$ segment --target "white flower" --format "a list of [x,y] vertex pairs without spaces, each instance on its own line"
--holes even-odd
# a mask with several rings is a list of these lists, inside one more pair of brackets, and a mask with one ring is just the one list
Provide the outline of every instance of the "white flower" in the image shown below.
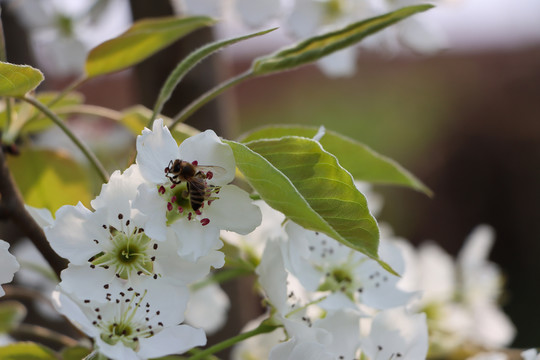
[[407,360],[412,360],[425,359],[428,351],[428,334],[425,314],[410,314],[403,308],[395,308],[382,311],[375,316],[372,323],[369,335],[363,338],[361,344],[362,351],[372,360],[385,359],[392,360],[396,359]]
[[176,289],[172,297],[166,302],[159,301],[160,306],[155,305],[156,298],[163,296],[159,289],[152,286],[146,289],[133,289],[126,293],[114,293],[107,297],[105,303],[88,300],[80,301],[59,290],[53,293],[53,303],[59,312],[64,315],[81,330],[94,339],[96,350],[111,359],[126,360],[139,360],[159,357],[171,354],[182,353],[195,346],[205,345],[206,338],[203,330],[194,328],[187,325],[177,325],[183,320],[182,315],[188,295],[187,291]]
[[206,334],[211,335],[223,327],[227,319],[227,312],[230,306],[230,302],[226,293],[222,290],[218,284],[210,283],[199,289],[192,290],[185,314],[186,322],[191,325],[204,330]]
[[325,313],[315,305],[321,299],[320,295],[308,293],[292,275],[288,274],[284,267],[285,263],[279,247],[279,240],[270,240],[267,244],[260,264],[256,271],[259,276],[259,283],[264,290],[269,302],[275,309],[274,319],[283,324],[288,337],[287,341],[272,347],[268,358],[272,360],[295,359],[324,359],[353,358],[357,350],[359,341],[359,324],[360,312],[350,309],[340,309],[336,311]]
[[522,352],[521,355],[523,359],[524,360],[540,360],[540,355],[537,350],[533,348],[534,349],[529,349]]
[[424,292],[419,307],[427,312],[431,334],[430,339],[432,346],[430,352],[442,355],[466,344],[472,344],[489,348],[503,347],[511,342],[515,334],[515,328],[497,303],[501,290],[501,277],[499,268],[487,259],[493,243],[494,234],[492,229],[485,225],[480,225],[472,231],[455,261],[444,250],[434,243],[423,244],[415,255],[412,251],[408,251],[407,267],[411,270],[404,275],[408,290]]
[[[229,230],[244,234],[251,232],[261,221],[260,209],[254,205],[246,192],[235,186],[227,184],[233,180],[235,175],[235,161],[231,148],[220,140],[213,131],[209,130],[186,139],[179,147],[162,120],[158,118],[153,125],[153,131],[145,128],[137,140],[137,163],[143,176],[148,183],[147,189],[139,189],[142,193],[141,199],[137,203],[142,212],[150,217],[146,230],[149,235],[162,239],[165,230],[162,224],[167,223],[179,238],[179,253],[184,256],[190,256],[193,261],[221,245],[219,238],[219,230]],[[182,161],[186,162],[185,171],[195,171],[188,178],[197,178],[197,185],[184,178]],[[150,202],[151,206],[142,207]]]
[[[12,281],[14,273],[19,269],[19,265],[16,259],[8,250],[10,245],[5,240],[0,240],[0,284],[4,284]],[[0,287],[0,296],[4,296],[5,291]]]
[[[413,294],[405,292],[397,287],[399,278],[385,270],[375,261],[356,251],[321,233],[307,230],[292,222],[286,224],[286,230],[289,236],[288,241],[283,243],[288,262],[286,266],[300,281],[308,291],[328,291],[333,292],[324,303],[325,307],[340,308],[344,306],[354,307],[360,303],[375,309],[381,309],[404,305],[410,300]],[[379,252],[381,258],[387,262],[397,273],[404,273],[404,262],[400,250],[389,241],[383,240],[380,244]]]
[[224,240],[240,249],[246,254],[248,258],[255,259],[259,263],[267,241],[271,239],[285,238],[286,234],[282,224],[285,219],[285,215],[278,211],[273,209],[265,202],[261,200],[258,200],[253,203],[260,208],[262,215],[262,220],[260,225],[253,231],[246,235],[240,235],[236,233],[228,231],[222,231],[221,235]]
[[[170,283],[179,286],[185,286],[207,275],[211,266],[218,267],[223,266],[223,253],[213,252],[195,262],[186,261],[178,255],[175,238],[170,236],[161,241],[152,238],[144,231],[148,218],[132,206],[132,202],[142,181],[137,166],[132,166],[122,174],[118,171],[112,174],[109,183],[104,185],[99,196],[91,202],[96,211],[91,211],[79,203],[77,206],[64,206],[57,211],[54,223],[44,229],[52,248],[61,256],[69,260],[70,264],[61,274],[61,286],[67,291],[74,294],[81,299],[103,299],[106,294],[123,291],[131,287],[146,286],[147,282]],[[89,286],[85,278],[90,279],[95,286]],[[169,301],[165,295],[162,301]]]

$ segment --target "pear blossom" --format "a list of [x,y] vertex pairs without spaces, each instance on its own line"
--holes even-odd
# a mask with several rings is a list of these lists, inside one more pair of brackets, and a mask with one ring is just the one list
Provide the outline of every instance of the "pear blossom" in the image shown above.
[[217,283],[205,284],[201,289],[190,289],[190,296],[185,314],[186,323],[204,330],[206,334],[210,335],[216,332],[223,327],[227,319],[227,315],[230,305],[230,301],[226,293],[222,290]]
[[[168,236],[162,241],[152,238],[144,231],[148,218],[133,206],[133,200],[136,196],[138,187],[143,181],[136,166],[132,166],[122,174],[118,171],[112,174],[109,183],[103,185],[100,195],[90,203],[96,211],[91,211],[81,204],[61,207],[56,213],[56,219],[53,224],[44,228],[47,237],[53,249],[61,256],[70,260],[68,267],[61,274],[63,290],[74,294],[79,298],[97,300],[113,292],[120,292],[132,287],[145,286],[150,282],[169,283],[178,286],[185,286],[206,276],[211,266],[220,267],[224,264],[223,253],[215,251],[210,252],[196,262],[190,262],[180,257],[177,252],[175,236]],[[91,278],[96,287],[88,286],[83,278]],[[164,296],[163,301],[169,300]]]
[[[261,221],[261,213],[258,207],[253,204],[248,193],[233,185],[228,185],[235,177],[235,161],[231,148],[220,140],[214,132],[209,130],[188,138],[179,147],[161,118],[154,121],[152,130],[144,129],[137,139],[137,165],[147,185],[138,189],[141,195],[135,203],[149,219],[145,229],[148,235],[162,239],[169,228],[177,235],[179,254],[187,257],[194,261],[222,245],[219,239],[219,230],[228,230],[243,234],[251,232]],[[194,176],[198,177],[204,190],[200,196],[202,201],[199,208],[193,209],[195,194],[188,190],[188,182],[181,179],[173,171],[172,167],[176,160],[189,162],[195,169]]]
[[408,360],[425,359],[428,351],[428,334],[425,313],[410,314],[403,306],[391,309],[387,309],[380,312],[373,318],[370,330],[368,335],[363,337],[361,343],[362,352],[370,359],[374,360],[383,359],[391,360],[396,359]]
[[522,352],[521,351],[521,356],[523,359],[524,360],[540,360],[540,355],[537,350],[533,348],[534,349],[529,349]]
[[261,258],[267,241],[271,239],[276,239],[285,237],[286,235],[284,228],[282,225],[285,220],[285,215],[278,211],[272,208],[265,202],[261,200],[256,200],[253,203],[260,208],[262,216],[261,224],[254,230],[250,233],[246,235],[241,235],[237,233],[229,231],[222,231],[221,236],[226,242],[235,246],[241,250],[245,255],[246,258],[253,259],[258,263]]
[[67,294],[60,288],[53,293],[53,304],[60,313],[64,315],[82,331],[94,339],[96,351],[112,359],[125,360],[139,360],[159,357],[172,354],[182,353],[196,346],[206,345],[206,338],[203,330],[186,325],[177,325],[183,321],[183,312],[187,300],[188,292],[178,288],[174,289],[170,293],[175,301],[156,301],[158,297],[163,296],[159,291],[161,287],[156,287],[150,283],[150,287],[145,289],[133,289],[127,292],[111,293],[102,301],[95,301],[87,299],[82,301]]
[[[5,240],[0,240],[0,284],[4,284],[12,281],[14,274],[19,268],[19,264],[16,259],[8,250],[10,245]],[[5,292],[0,286],[0,296],[4,296]]]
[[431,353],[441,355],[448,353],[459,347],[470,344],[487,348],[499,348],[509,344],[515,335],[515,328],[497,303],[501,293],[502,285],[500,271],[496,265],[487,259],[494,240],[494,232],[488,225],[480,225],[473,230],[466,240],[458,256],[456,261],[441,248],[432,242],[421,245],[416,253],[411,249],[406,252],[407,266],[410,270],[404,276],[403,287],[410,291],[421,291],[423,295],[417,304],[418,308],[427,312],[430,331]]
[[269,240],[260,264],[256,271],[259,276],[259,282],[265,293],[270,303],[277,312],[273,315],[275,321],[282,322],[288,337],[287,341],[277,344],[270,350],[268,358],[272,360],[285,359],[326,359],[353,358],[357,350],[359,342],[359,323],[360,313],[354,309],[340,309],[326,314],[315,305],[322,299],[320,295],[311,294],[303,289],[301,285],[292,275],[288,274],[284,266],[285,262],[279,248],[279,240]]
[[[321,233],[307,230],[292,222],[287,222],[286,229],[289,237],[288,241],[282,243],[287,261],[286,266],[299,280],[308,291],[332,291],[323,305],[327,308],[355,307],[360,303],[375,309],[381,309],[404,305],[413,297],[413,293],[405,292],[397,286],[399,278],[382,268],[377,262],[358,252]],[[405,264],[399,249],[388,240],[382,240],[380,246],[380,256],[399,273],[403,273]]]

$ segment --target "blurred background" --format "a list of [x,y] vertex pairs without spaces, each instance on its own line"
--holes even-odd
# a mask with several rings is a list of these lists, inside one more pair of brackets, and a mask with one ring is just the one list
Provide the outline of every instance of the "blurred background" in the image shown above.
[[[506,277],[506,292],[502,300],[506,311],[519,330],[513,347],[526,348],[539,346],[540,292],[535,285],[540,276],[540,103],[540,2],[533,0],[461,0],[445,11],[434,10],[429,21],[440,26],[445,40],[444,46],[428,55],[407,51],[386,52],[370,49],[359,49],[355,75],[331,79],[313,65],[286,73],[255,79],[241,85],[201,109],[188,123],[200,129],[213,128],[222,136],[233,139],[246,131],[270,124],[320,125],[365,143],[378,152],[395,159],[423,181],[435,194],[433,199],[406,189],[378,186],[374,189],[384,195],[385,203],[380,220],[390,223],[395,233],[417,244],[429,239],[435,241],[452,254],[456,254],[470,230],[480,222],[494,226],[497,236],[491,259],[500,266]],[[0,2],[8,60],[14,63],[32,65],[42,69],[46,79],[40,90],[60,89],[80,76],[88,49],[126,30],[133,19],[171,15],[175,9],[167,0],[120,0],[76,1],[12,0]],[[120,110],[139,103],[151,108],[162,84],[173,67],[191,50],[213,39],[251,31],[228,19],[214,30],[199,31],[130,70],[87,82],[80,89],[88,103]],[[272,52],[293,42],[281,28],[267,37],[237,45],[200,64],[183,82],[164,109],[164,115],[173,116],[194,98],[217,83],[248,68],[254,57]],[[112,122],[103,121],[98,129],[79,119],[72,119],[72,125],[95,146],[109,147],[116,143],[119,153],[107,153],[110,169],[125,168],[129,154],[122,153],[123,145],[133,141],[133,136]],[[232,309],[230,315],[239,319],[235,327],[240,327],[258,311],[255,304],[252,310]],[[241,284],[228,290],[240,297],[246,291]],[[51,133],[56,145],[62,142],[63,134]]]

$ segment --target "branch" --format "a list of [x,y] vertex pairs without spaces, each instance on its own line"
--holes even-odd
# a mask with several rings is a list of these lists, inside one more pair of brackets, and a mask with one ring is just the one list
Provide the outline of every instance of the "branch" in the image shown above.
[[61,272],[67,265],[66,261],[53,251],[48,242],[42,229],[24,207],[24,201],[12,177],[7,165],[3,149],[0,148],[0,183],[1,205],[4,215],[10,218],[18,227],[32,242],[44,257],[59,278]]

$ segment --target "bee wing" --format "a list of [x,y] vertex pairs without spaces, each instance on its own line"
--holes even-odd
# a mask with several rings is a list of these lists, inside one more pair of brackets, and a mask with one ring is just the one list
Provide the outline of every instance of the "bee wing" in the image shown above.
[[[219,177],[217,178],[224,176],[227,172],[228,171],[224,168],[219,166],[212,166],[198,165],[197,168],[198,171],[204,173],[210,179],[213,177]],[[213,175],[209,176],[209,174],[210,173]]]

